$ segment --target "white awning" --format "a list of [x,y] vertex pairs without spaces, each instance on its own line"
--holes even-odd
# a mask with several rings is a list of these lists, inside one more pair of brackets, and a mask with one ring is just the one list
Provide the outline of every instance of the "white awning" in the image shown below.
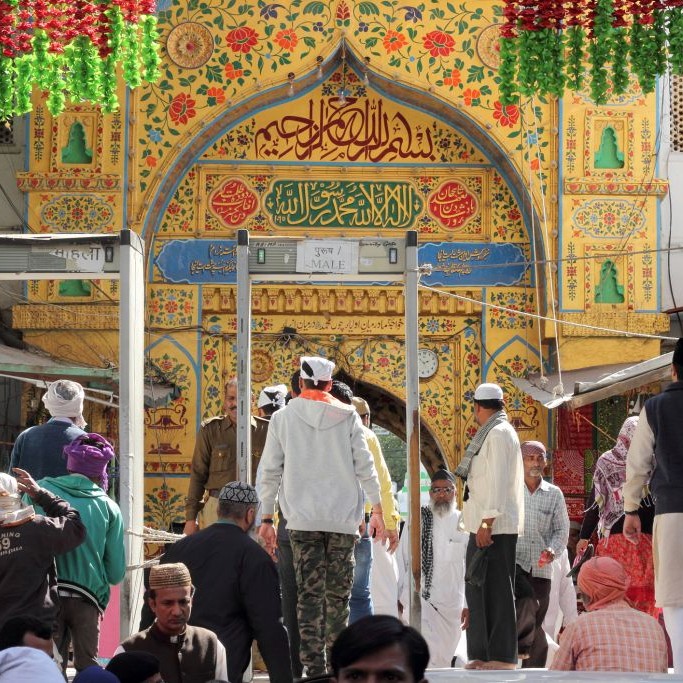
[[549,409],[555,408],[565,404],[569,407],[576,408],[639,388],[651,383],[669,379],[673,351],[635,365],[623,364],[585,368],[563,372],[561,386],[558,374],[541,375],[533,372],[528,378],[510,378],[516,386]]

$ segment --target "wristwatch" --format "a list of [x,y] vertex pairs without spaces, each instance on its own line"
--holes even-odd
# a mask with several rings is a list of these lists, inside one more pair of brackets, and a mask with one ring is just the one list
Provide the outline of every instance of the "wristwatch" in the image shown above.
[[481,524],[481,528],[486,529],[487,529],[491,528],[489,524],[486,522],[482,522]]

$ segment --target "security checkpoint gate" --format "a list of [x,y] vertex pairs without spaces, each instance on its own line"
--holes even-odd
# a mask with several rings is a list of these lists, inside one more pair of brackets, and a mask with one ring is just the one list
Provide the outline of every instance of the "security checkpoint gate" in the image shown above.
[[[378,281],[404,284],[405,312],[406,386],[406,438],[408,449],[408,496],[411,519],[420,519],[419,473],[420,447],[419,389],[417,367],[418,337],[418,264],[417,231],[407,231],[404,238],[373,237],[350,239],[341,238],[317,239],[276,237],[268,238],[259,237],[251,241],[248,230],[237,230],[237,349],[238,409],[237,432],[238,474],[240,480],[249,482],[251,474],[251,353],[251,285],[255,282],[265,283],[292,282],[302,284],[324,282],[341,283]],[[409,562],[411,567],[410,624],[419,629],[421,624],[421,608],[419,592],[421,568],[420,539],[420,524],[411,524]]]
[[[142,528],[144,505],[144,325],[145,316],[144,244],[138,234],[125,228],[120,233],[103,235],[87,234],[0,235],[0,280],[111,279],[121,280],[119,315],[119,429],[120,505],[126,531],[125,544],[128,565],[140,565],[143,559]],[[120,631],[122,640],[132,634],[131,626],[138,624],[139,599],[143,586],[141,568],[127,571],[122,590]]]

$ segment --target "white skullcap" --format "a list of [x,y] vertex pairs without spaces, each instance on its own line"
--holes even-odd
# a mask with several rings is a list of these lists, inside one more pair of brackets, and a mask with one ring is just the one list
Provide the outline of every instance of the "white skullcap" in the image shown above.
[[333,372],[335,368],[335,363],[324,358],[320,357],[300,357],[301,367],[301,377],[310,380],[326,382],[331,381]]
[[475,391],[474,400],[503,400],[503,392],[500,386],[494,383],[485,383],[478,386]]
[[79,383],[68,380],[61,379],[49,384],[46,394],[45,393],[42,398],[44,405],[53,417],[72,418],[77,426],[83,428],[86,424],[82,414],[85,394],[83,388]]
[[288,389],[285,384],[275,385],[276,386],[265,387],[260,393],[257,403],[257,407],[261,408],[265,406],[271,405],[278,408],[284,407],[285,403],[285,399]]

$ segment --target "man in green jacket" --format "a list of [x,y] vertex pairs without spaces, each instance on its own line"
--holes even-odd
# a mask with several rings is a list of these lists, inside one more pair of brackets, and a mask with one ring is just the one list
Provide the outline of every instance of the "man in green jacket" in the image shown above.
[[108,603],[110,595],[110,585],[121,583],[126,572],[122,516],[119,507],[106,493],[108,487],[107,464],[114,456],[113,446],[99,434],[84,434],[63,449],[67,459],[67,475],[42,479],[39,485],[67,501],[78,511],[87,530],[87,535],[84,544],[57,558],[58,587],[60,596],[58,617],[55,626],[55,641],[62,657],[62,667],[66,670],[70,642],[73,647],[75,668],[79,671],[97,663],[100,623],[100,618]]

